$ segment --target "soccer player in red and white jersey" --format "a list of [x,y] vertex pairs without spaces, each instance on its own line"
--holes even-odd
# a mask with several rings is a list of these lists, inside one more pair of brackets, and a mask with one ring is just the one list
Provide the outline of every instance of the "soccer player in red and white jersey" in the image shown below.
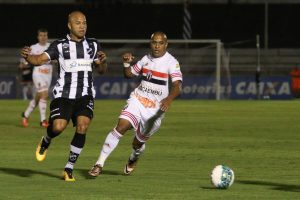
[[[124,74],[125,78],[131,78],[137,76],[141,76],[141,82],[134,90],[127,101],[127,105],[122,109],[117,125],[107,136],[98,159],[95,164],[89,172],[91,176],[96,177],[101,174],[105,161],[118,144],[119,141],[126,132],[132,128],[135,130],[135,136],[132,143],[133,151],[130,156],[127,163],[124,168],[124,173],[128,175],[133,171],[140,156],[145,149],[145,143],[159,128],[166,112],[169,108],[172,102],[181,92],[182,80],[182,75],[178,61],[169,53],[167,51],[168,42],[166,34],[162,32],[156,32],[152,34],[150,43],[151,53],[145,56],[131,67],[131,63],[135,57],[130,53],[123,54]],[[169,93],[169,79],[170,77],[173,84]]]
[[[45,128],[49,125],[46,119],[46,114],[48,95],[48,91],[51,84],[52,74],[52,68],[53,68],[50,62],[49,62],[42,65],[34,67],[32,75],[32,77],[36,93],[35,98],[30,101],[28,106],[25,111],[25,112],[22,113],[22,123],[24,127],[28,127],[29,123],[29,117],[32,112],[37,106],[39,107],[40,115],[40,125]],[[45,50],[47,50],[50,44],[49,42],[48,44],[48,32],[46,29],[42,28],[38,30],[37,35],[38,43],[35,44],[30,47],[31,49],[31,54],[34,55],[38,55],[42,54]]]

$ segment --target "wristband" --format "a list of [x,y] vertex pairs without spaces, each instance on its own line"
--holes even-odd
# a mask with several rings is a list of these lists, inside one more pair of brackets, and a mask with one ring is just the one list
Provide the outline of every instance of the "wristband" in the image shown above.
[[126,68],[130,67],[130,63],[123,63],[123,66]]

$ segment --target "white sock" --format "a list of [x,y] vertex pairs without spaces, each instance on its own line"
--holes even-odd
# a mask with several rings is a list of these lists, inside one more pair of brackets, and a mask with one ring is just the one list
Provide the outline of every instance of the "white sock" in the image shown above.
[[36,106],[35,100],[33,100],[35,99],[31,100],[24,114],[27,119],[29,116]]
[[137,149],[133,149],[133,152],[131,154],[129,159],[132,161],[136,161],[143,152],[144,152],[145,148],[145,144],[144,144],[140,147],[142,148]]
[[96,163],[96,164],[101,166],[103,167],[105,162],[107,158],[116,147],[118,145],[119,141],[122,136],[116,129],[113,129],[107,136],[101,151],[100,154],[100,155]]
[[41,99],[39,101],[39,106],[40,116],[41,122],[45,120],[46,118],[46,112],[47,104],[47,100]]

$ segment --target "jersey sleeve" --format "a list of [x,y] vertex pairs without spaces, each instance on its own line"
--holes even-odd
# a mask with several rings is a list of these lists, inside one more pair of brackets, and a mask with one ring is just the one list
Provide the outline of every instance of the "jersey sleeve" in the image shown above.
[[174,63],[173,61],[169,70],[169,74],[171,78],[172,82],[177,81],[177,80],[181,81],[183,80],[182,75],[182,73],[180,69],[180,65],[179,65],[178,61],[175,61]]
[[51,43],[47,50],[44,51],[44,53],[46,53],[50,60],[57,60],[59,58],[59,54],[57,42],[56,41],[52,43]]
[[96,61],[98,60],[97,53],[98,52],[102,50],[102,48],[99,42],[95,39],[93,42],[95,45],[94,46],[95,52],[94,50],[93,60]]
[[143,66],[147,58],[145,55],[144,57],[132,66],[131,67],[131,72],[135,75],[137,76],[141,74]]
[[140,75],[140,74],[142,70],[142,65],[143,67],[142,62],[141,60],[139,61],[135,64],[132,66],[131,67],[131,72],[135,75],[137,76]]
[[96,52],[98,52],[102,50],[102,48],[99,42],[96,40],[97,47]]

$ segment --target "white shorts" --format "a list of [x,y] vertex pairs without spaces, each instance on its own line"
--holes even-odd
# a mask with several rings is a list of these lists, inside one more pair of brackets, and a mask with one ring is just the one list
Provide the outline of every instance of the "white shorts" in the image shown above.
[[37,92],[48,91],[51,84],[52,76],[52,72],[46,73],[40,73],[38,70],[40,69],[34,69],[32,77],[33,78],[33,82]]
[[145,108],[134,95],[131,95],[129,99],[127,100],[127,104],[122,111],[119,117],[120,118],[128,120],[132,125],[135,130],[136,134],[136,138],[141,142],[146,142],[159,128],[161,124],[161,122],[164,117],[164,112],[159,109],[161,108]]

